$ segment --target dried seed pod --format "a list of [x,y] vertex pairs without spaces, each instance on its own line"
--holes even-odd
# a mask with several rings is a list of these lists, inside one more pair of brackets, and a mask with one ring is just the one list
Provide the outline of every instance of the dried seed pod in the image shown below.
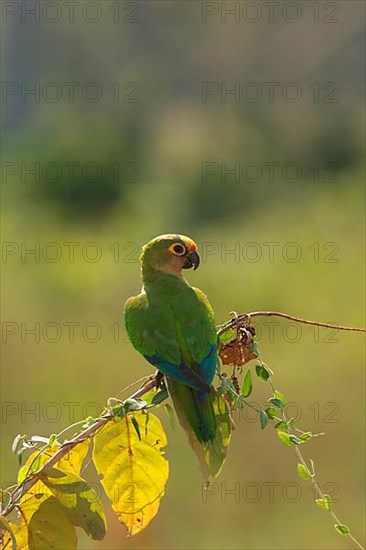
[[256,354],[251,351],[252,343],[251,341],[250,346],[244,344],[239,340],[237,339],[227,344],[224,344],[220,347],[219,354],[221,360],[224,365],[241,366],[248,362],[250,360],[256,358]]
[[245,326],[239,326],[237,329],[237,336],[232,341],[221,344],[219,351],[219,355],[224,365],[241,366],[248,362],[248,361],[257,357],[251,350],[253,346],[253,337],[255,334],[255,330],[254,325],[248,324]]

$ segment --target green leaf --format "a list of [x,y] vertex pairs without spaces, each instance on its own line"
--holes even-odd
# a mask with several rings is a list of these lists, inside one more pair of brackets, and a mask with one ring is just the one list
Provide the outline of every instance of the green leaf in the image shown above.
[[250,369],[248,369],[245,375],[241,391],[241,395],[245,398],[249,396],[252,392],[252,386],[253,388],[252,382],[252,378]]
[[268,370],[262,365],[256,365],[255,370],[256,368],[256,373],[259,379],[260,379],[264,382],[267,382],[270,376],[270,374]]
[[265,409],[265,411],[269,419],[270,420],[274,420],[277,413],[277,411],[276,409],[272,407],[269,407]]
[[278,408],[283,408],[283,403],[279,399],[275,397],[271,397],[268,401],[273,405]]
[[152,400],[152,404],[154,405],[158,405],[159,404],[168,398],[169,396],[168,392],[166,388],[164,388],[155,394]]
[[299,477],[305,480],[309,479],[310,477],[308,470],[302,463],[298,463],[297,466],[297,470]]
[[288,429],[288,423],[285,421],[281,421],[274,425],[275,429],[283,431]]
[[105,517],[103,509],[96,493],[88,484],[87,482],[76,474],[51,467],[43,470],[40,478],[57,499],[64,508],[67,516],[73,525],[81,527],[89,535],[95,540],[102,540],[106,532]]
[[52,446],[57,444],[58,443],[57,438],[57,434],[51,434],[49,440],[49,447],[53,447]]
[[291,447],[295,444],[294,443],[290,435],[286,432],[282,431],[278,431],[277,433],[280,440],[284,445]]
[[236,399],[237,397],[235,388],[233,386],[231,381],[229,381],[229,383],[226,394],[229,399],[230,403],[233,403]]
[[320,507],[324,509],[329,511],[331,507],[332,501],[331,497],[327,494],[324,494],[324,498],[320,498],[315,500],[316,504]]
[[[112,413],[115,417],[122,418],[125,416],[126,412],[123,402],[114,398],[109,398],[108,401],[108,405],[111,410]],[[88,418],[83,426],[84,427],[88,427]]]
[[124,408],[128,411],[137,411],[142,409],[146,407],[147,403],[148,402],[138,399],[130,398],[126,400],[123,403]]
[[347,525],[343,524],[335,524],[334,526],[338,533],[343,534],[341,535],[346,535],[350,533],[350,529]]
[[144,394],[144,400],[147,404],[147,406],[151,405],[152,403],[152,401],[157,392],[157,390],[155,389],[153,389]]
[[259,417],[260,419],[261,429],[264,429],[267,425],[269,420],[267,415],[265,411],[261,409]]
[[303,443],[311,439],[312,437],[312,433],[310,432],[304,432],[304,433],[299,436],[298,437],[298,441],[299,439],[300,443]]
[[28,538],[29,550],[66,550],[76,550],[77,546],[77,540],[74,525],[71,524],[64,509],[54,497],[51,497],[41,503],[37,510],[33,513],[28,524]]
[[[24,465],[20,469],[18,473],[18,477],[17,481],[20,483],[26,478],[38,471],[52,455],[52,453],[49,448],[41,450],[35,450],[27,459]],[[21,451],[17,452],[20,453]],[[53,451],[56,452],[56,450]]]
[[274,397],[281,401],[283,407],[286,403],[286,400],[284,394],[277,390],[274,390]]
[[226,344],[236,339],[237,335],[237,334],[236,330],[230,329],[229,329],[223,333],[219,336],[219,343],[222,344]]
[[134,428],[140,441],[141,441],[141,433],[139,424],[135,417],[136,416],[130,415],[131,420]]
[[147,404],[147,408],[154,407],[159,407],[161,402],[162,402],[169,396],[166,389],[165,384],[162,388],[158,389],[155,388],[149,391],[145,394],[144,395],[144,400]]

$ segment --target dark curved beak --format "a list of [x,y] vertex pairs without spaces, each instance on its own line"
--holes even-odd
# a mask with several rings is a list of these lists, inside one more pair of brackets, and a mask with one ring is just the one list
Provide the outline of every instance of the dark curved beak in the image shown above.
[[195,271],[199,267],[200,263],[200,257],[197,251],[192,252],[186,256],[184,265],[183,266],[184,269],[189,269],[193,267]]

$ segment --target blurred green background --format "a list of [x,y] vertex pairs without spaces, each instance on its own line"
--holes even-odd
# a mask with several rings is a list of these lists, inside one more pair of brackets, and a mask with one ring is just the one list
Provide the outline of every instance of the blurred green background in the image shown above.
[[[3,260],[2,481],[13,482],[17,471],[16,457],[11,454],[11,442],[17,433],[48,435],[85,416],[93,415],[125,386],[152,371],[126,340],[122,317],[123,303],[140,288],[138,248],[157,233],[174,232],[186,233],[197,241],[204,256],[200,270],[186,277],[208,294],[219,323],[227,319],[230,311],[277,310],[307,318],[355,326],[364,325],[364,172],[362,163],[364,119],[363,2],[321,2],[280,2],[271,21],[264,2],[238,2],[240,15],[225,16],[225,4],[183,1],[107,2],[79,2],[72,24],[65,6],[40,13],[39,21],[21,11],[23,2],[12,2],[20,11],[2,19],[3,94]],[[279,443],[272,427],[262,432],[257,422],[240,416],[225,466],[212,495],[204,495],[195,459],[179,426],[172,430],[164,414],[159,412],[168,435],[169,481],[159,514],[145,532],[130,541],[109,509],[109,529],[105,541],[97,543],[80,534],[80,549],[280,549],[351,549],[350,540],[337,534],[328,515],[313,504],[313,492],[296,475],[296,455]],[[300,427],[327,435],[312,441],[303,449],[315,462],[319,480],[338,501],[337,512],[358,539],[364,538],[364,339],[362,334],[318,331],[277,320],[257,319],[261,354],[274,371],[277,385],[301,416]],[[263,93],[258,101],[217,93],[201,100],[205,81],[232,88],[236,82]],[[281,93],[290,81],[302,92],[299,101],[293,103]],[[236,162],[249,171],[237,178],[220,173],[221,162],[230,170]],[[260,403],[268,397],[265,386],[257,382],[252,399]],[[301,177],[283,176],[282,171],[291,162],[301,169]],[[99,101],[88,101],[81,92],[90,82],[89,97],[102,90]],[[274,101],[268,101],[268,82],[276,82]],[[266,168],[270,162],[278,163],[272,182]],[[214,174],[203,178],[204,163],[212,163]],[[68,96],[70,82],[76,82],[74,101]],[[39,163],[39,176],[23,173]],[[73,178],[66,166],[77,162]],[[269,243],[275,243],[273,258],[269,253]],[[256,179],[249,167],[262,171]],[[36,96],[21,92],[34,87]],[[274,498],[270,497],[269,484],[274,483]],[[225,493],[237,487],[240,495]],[[36,327],[36,336],[26,332]]]

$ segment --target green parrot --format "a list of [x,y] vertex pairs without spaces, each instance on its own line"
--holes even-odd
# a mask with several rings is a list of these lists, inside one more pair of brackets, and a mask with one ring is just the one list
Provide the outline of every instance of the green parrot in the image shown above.
[[197,269],[200,262],[196,243],[188,237],[176,234],[166,234],[154,238],[142,248],[141,257],[143,286],[140,294],[127,300],[125,307],[125,320],[127,332],[134,347],[155,367],[164,374],[169,392],[180,423],[186,432],[190,443],[198,458],[202,474],[205,480],[209,482],[216,478],[222,467],[231,435],[231,420],[225,399],[217,393],[212,384],[218,362],[216,326],[212,309],[205,294],[197,288],[191,287],[182,275],[182,270],[192,268]]

